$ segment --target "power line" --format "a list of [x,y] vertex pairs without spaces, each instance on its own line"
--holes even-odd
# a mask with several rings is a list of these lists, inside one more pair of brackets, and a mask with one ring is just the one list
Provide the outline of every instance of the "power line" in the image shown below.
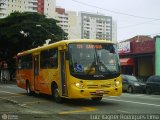
[[116,14],[119,14],[132,17],[144,19],[155,19],[153,20],[157,19],[156,20],[160,18],[153,18],[140,16],[129,14],[121,12],[111,10],[103,8],[93,5],[82,2],[80,2],[76,0],[70,0],[72,1],[82,5],[89,6],[90,7],[99,9],[109,12]]
[[152,34],[148,35],[148,36],[152,36],[160,34],[160,33],[156,33]]
[[133,27],[145,24],[156,21],[159,21],[160,19],[154,19],[156,20],[152,20],[148,21],[135,24],[125,26],[117,28],[120,29],[121,29]]

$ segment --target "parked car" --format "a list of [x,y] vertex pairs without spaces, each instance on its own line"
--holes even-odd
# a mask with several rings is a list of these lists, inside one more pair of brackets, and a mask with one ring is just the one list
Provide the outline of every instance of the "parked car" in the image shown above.
[[122,89],[124,91],[130,92],[128,93],[140,92],[144,93],[145,91],[145,83],[141,81],[140,81],[134,76],[130,75],[126,75],[122,74],[122,79],[123,77],[122,86],[123,84]]
[[146,93],[149,94],[153,93],[154,92],[160,92],[160,76],[151,76],[147,79],[146,86]]

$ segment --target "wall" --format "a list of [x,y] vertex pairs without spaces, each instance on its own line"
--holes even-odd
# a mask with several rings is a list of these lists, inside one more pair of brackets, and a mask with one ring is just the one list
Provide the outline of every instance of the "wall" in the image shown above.
[[142,58],[138,58],[138,75],[141,76],[149,76],[153,74],[153,70],[152,57],[140,57]]
[[158,36],[154,39],[156,39],[156,46],[155,50],[156,49],[155,57],[156,61],[155,59],[156,62],[155,63],[156,67],[155,65],[156,68],[155,73],[156,75],[160,75],[160,36]]

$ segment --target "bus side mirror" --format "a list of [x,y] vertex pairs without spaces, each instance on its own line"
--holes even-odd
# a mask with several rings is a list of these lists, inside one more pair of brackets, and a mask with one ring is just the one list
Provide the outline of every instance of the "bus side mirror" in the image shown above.
[[66,60],[69,60],[69,52],[67,50],[65,53]]

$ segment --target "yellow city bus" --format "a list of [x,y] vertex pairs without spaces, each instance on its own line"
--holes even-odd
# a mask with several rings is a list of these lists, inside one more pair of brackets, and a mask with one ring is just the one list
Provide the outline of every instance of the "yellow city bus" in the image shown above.
[[121,95],[122,91],[122,79],[120,74],[120,70],[119,57],[117,52],[116,45],[110,41],[102,40],[80,39],[82,40],[63,40],[52,44],[46,45],[29,50],[18,53],[17,58],[17,68],[16,75],[17,85],[22,88],[26,90],[28,96],[35,92],[38,93],[44,93],[50,95],[52,95],[56,102],[62,102],[63,98],[73,99],[84,98],[90,98],[94,101],[101,101],[103,96],[117,96]]

